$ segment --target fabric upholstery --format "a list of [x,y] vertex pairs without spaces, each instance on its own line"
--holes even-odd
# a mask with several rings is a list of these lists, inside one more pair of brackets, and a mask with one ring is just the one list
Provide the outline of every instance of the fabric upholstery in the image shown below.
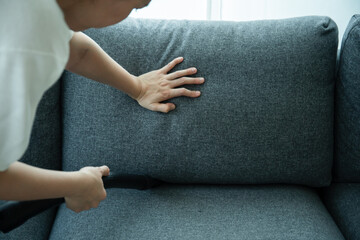
[[291,183],[322,186],[330,184],[333,153],[333,107],[334,75],[337,45],[337,25],[328,17],[306,17],[283,20],[240,22],[169,21],[129,19],[112,27],[87,31],[88,35],[101,45],[113,58],[132,74],[137,75],[160,68],[176,57],[183,56],[185,60],[177,69],[182,69],[193,66],[198,68],[198,75],[206,79],[205,85],[190,87],[203,91],[199,99],[177,98],[172,101],[178,106],[176,110],[168,114],[155,113],[142,108],[128,96],[110,87],[67,73],[64,85],[64,155],[63,164],[65,170],[76,170],[84,166],[108,164],[113,172],[147,174],[172,183]]
[[0,239],[3,240],[25,240],[23,239],[30,240],[48,240],[51,230],[56,214],[56,209],[52,209],[42,213],[36,217],[32,218],[25,223],[19,227],[6,234],[0,233]]
[[336,113],[335,138],[335,152],[334,175],[334,180],[338,182],[360,182],[360,15],[354,15],[351,20],[344,35],[341,50],[338,75],[336,85],[336,105],[335,109]]
[[243,239],[312,240],[327,240],[344,239],[336,225],[325,208],[317,194],[309,188],[289,186],[237,186],[181,185],[166,185],[147,191],[112,189],[108,190],[108,198],[96,209],[78,214],[74,213],[62,206],[58,213],[50,239],[55,240],[66,239],[70,240],[93,239],[126,239],[147,240],[154,239],[158,240],[167,239],[179,240],[192,239],[220,240]]
[[331,185],[331,187],[325,189],[323,194],[323,198],[326,206],[345,237],[348,240],[356,240],[360,239],[360,184],[342,183],[336,183]]
[[57,81],[50,89],[45,92],[40,103],[39,103],[36,116],[32,130],[29,147],[20,161],[24,162],[28,164],[42,168],[57,170],[62,169],[62,131],[61,127],[62,122],[61,117],[61,100],[60,102],[61,81]]
[[[57,170],[61,169],[61,142],[62,136],[61,132],[60,93],[60,80],[55,85],[50,88],[44,95],[38,107],[31,135],[29,147],[20,161],[24,162],[31,165],[47,169]],[[0,239],[4,239],[13,240],[17,239],[21,240],[26,239],[34,239],[39,240],[48,238],[52,224],[54,220],[56,212],[56,209],[52,209],[28,221],[23,225],[7,234],[0,234]],[[4,202],[1,200],[0,204]]]

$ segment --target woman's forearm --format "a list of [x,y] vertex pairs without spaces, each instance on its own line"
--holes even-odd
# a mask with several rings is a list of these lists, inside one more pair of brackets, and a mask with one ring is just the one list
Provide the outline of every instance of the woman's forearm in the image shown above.
[[109,85],[126,93],[133,98],[136,98],[140,93],[141,87],[135,77],[128,72],[116,62],[106,53],[90,38],[81,32],[76,32],[74,35],[70,43],[70,59],[67,65],[67,70],[105,84]]
[[64,172],[42,169],[19,162],[15,162],[5,171],[0,173],[0,199],[5,200],[28,200],[52,198],[58,198],[73,195],[75,190],[79,187],[79,176],[77,172]]

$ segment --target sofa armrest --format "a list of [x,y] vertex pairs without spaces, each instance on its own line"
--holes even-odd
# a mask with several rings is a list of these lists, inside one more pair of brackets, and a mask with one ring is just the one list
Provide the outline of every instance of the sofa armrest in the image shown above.
[[346,239],[351,240],[355,240],[360,239],[360,184],[356,183],[333,183],[330,187],[323,189],[322,193],[322,197],[325,204],[327,208],[345,237]]

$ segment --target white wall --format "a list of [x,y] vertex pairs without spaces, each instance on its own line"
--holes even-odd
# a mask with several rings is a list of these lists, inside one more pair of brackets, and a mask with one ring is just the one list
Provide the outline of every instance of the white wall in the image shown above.
[[247,20],[270,19],[285,18],[309,15],[323,15],[330,16],[337,24],[339,28],[339,33],[341,38],[352,15],[359,13],[360,15],[360,0],[253,0],[249,1],[243,0],[222,0],[222,20],[231,20],[240,21]]
[[134,11],[129,15],[132,17],[146,18],[165,19],[185,19],[198,20],[202,20],[206,19],[207,13],[207,0],[152,0],[148,6],[148,7]]
[[272,19],[285,18],[309,15],[322,15],[331,16],[339,27],[340,39],[352,15],[360,12],[360,0],[152,0],[150,4],[147,8],[135,11],[131,15],[132,17],[166,19],[181,19],[204,20],[218,20],[243,21],[265,19]]

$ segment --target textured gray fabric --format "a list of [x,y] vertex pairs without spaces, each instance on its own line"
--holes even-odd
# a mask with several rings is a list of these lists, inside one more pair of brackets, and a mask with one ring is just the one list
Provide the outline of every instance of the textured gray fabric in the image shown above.
[[290,240],[327,240],[344,239],[342,235],[316,193],[308,188],[289,186],[203,186],[169,185],[146,191],[112,189],[108,190],[108,198],[96,209],[78,214],[74,213],[62,206],[59,211],[51,235],[50,240],[71,239],[77,240],[86,239],[125,239],[129,240],[134,239],[158,240],[165,239],[181,240],[190,239],[220,240],[243,239],[259,240],[263,239]]
[[24,162],[31,165],[47,169],[58,170],[62,169],[62,132],[61,107],[60,105],[61,101],[60,97],[61,93],[61,81],[57,81],[51,88],[47,90],[38,106],[36,115],[31,135],[29,147],[20,161]]
[[[24,162],[31,165],[43,168],[57,170],[61,169],[61,144],[62,138],[61,134],[60,91],[60,81],[59,81],[45,93],[38,107],[31,135],[29,147],[20,161]],[[24,239],[35,240],[47,239],[49,235],[51,227],[55,217],[56,210],[52,209],[36,217],[31,219],[23,225],[15,230],[7,234],[0,234],[0,239],[4,239],[13,240],[17,239],[22,240]],[[4,203],[0,200],[0,204]]]
[[339,69],[336,87],[336,102],[335,109],[336,115],[335,134],[335,152],[334,175],[334,180],[338,182],[360,182],[360,15],[355,15],[351,20],[344,35],[341,50]]
[[51,209],[53,210],[46,211],[35,217],[29,220],[24,224],[12,231],[6,234],[0,233],[0,239],[3,240],[48,240],[51,230],[56,214],[56,209]]
[[326,206],[345,237],[348,240],[360,240],[360,184],[343,184],[339,183],[337,184],[332,184],[331,187],[327,188],[324,192],[323,198]]
[[204,76],[207,82],[202,86],[191,86],[203,92],[199,99],[177,98],[172,101],[178,106],[175,111],[168,114],[155,113],[142,108],[133,100],[117,90],[68,73],[65,77],[64,90],[64,138],[63,167],[67,170],[76,170],[86,165],[108,164],[113,171],[119,173],[144,173],[172,183],[291,183],[322,186],[330,184],[333,153],[333,104],[334,78],[337,44],[337,28],[334,22],[326,17],[306,17],[283,20],[240,22],[170,21],[129,19],[117,25],[103,29],[91,30],[86,32],[117,61],[131,73],[137,75],[162,67],[178,55],[186,59],[177,69],[182,69],[192,66],[198,67],[198,76]]

